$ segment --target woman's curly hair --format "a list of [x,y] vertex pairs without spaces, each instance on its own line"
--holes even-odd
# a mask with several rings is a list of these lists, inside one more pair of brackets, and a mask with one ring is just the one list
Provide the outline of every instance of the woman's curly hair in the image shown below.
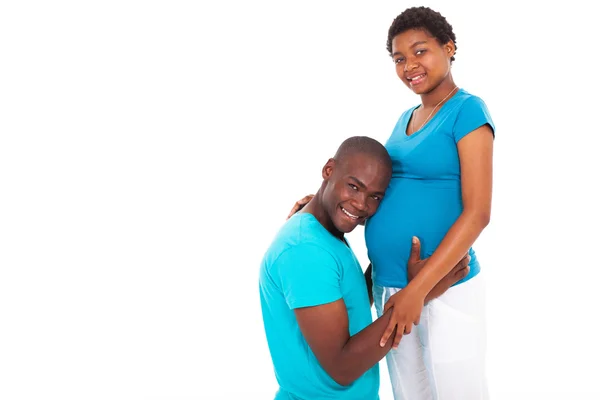
[[[441,45],[448,43],[450,40],[453,41],[456,49],[456,38],[451,25],[447,21],[441,14],[427,7],[422,6],[409,8],[396,17],[389,28],[387,42],[387,50],[392,56],[392,41],[395,36],[410,29],[418,29],[425,30],[438,40]],[[455,60],[453,55],[451,61]]]

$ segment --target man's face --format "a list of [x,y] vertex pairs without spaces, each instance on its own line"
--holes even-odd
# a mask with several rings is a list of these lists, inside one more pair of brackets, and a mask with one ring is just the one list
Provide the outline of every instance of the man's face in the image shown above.
[[323,204],[334,226],[340,232],[349,234],[358,224],[363,222],[375,213],[386,190],[391,177],[391,170],[381,161],[372,155],[357,153],[346,156],[341,162],[330,159],[323,169],[323,177],[327,183],[323,195]]

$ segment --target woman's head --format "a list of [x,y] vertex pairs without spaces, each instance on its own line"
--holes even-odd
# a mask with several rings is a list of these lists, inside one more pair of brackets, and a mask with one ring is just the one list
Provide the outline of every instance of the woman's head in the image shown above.
[[[447,21],[441,14],[427,7],[422,6],[409,8],[396,17],[389,29],[387,41],[387,49],[391,57],[393,52],[392,47],[393,38],[399,34],[411,29],[425,30],[442,45],[452,41],[456,50],[456,38],[451,25]],[[453,55],[451,61],[455,60]]]
[[441,14],[427,7],[413,7],[406,10],[396,17],[389,29],[387,41],[387,49],[396,65],[397,74],[405,84],[415,92],[420,94],[429,92],[437,87],[450,73],[450,67],[456,52],[456,38],[451,26]]

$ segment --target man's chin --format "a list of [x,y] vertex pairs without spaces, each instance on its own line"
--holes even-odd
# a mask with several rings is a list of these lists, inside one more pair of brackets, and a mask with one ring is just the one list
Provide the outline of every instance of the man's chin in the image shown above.
[[353,231],[358,225],[358,223],[354,223],[354,224],[344,221],[344,223],[339,223],[335,225],[337,230],[343,234],[347,234]]

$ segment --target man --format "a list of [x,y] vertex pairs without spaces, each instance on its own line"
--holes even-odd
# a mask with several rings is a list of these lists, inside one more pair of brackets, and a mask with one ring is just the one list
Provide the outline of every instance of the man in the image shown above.
[[[371,400],[378,399],[379,379],[378,363],[391,348],[393,340],[389,340],[383,347],[379,342],[389,321],[390,311],[372,323],[370,287],[354,254],[343,236],[375,213],[391,179],[391,161],[386,150],[379,142],[367,137],[352,137],[343,142],[333,158],[328,160],[322,170],[323,181],[320,188],[308,204],[284,224],[264,256],[260,271],[260,295],[265,331],[279,386],[275,399],[350,399]],[[440,294],[467,274],[467,263],[464,259],[431,292],[429,298]],[[419,247],[414,244],[411,270],[417,271],[425,260],[419,260]],[[370,283],[370,267],[366,274]]]

